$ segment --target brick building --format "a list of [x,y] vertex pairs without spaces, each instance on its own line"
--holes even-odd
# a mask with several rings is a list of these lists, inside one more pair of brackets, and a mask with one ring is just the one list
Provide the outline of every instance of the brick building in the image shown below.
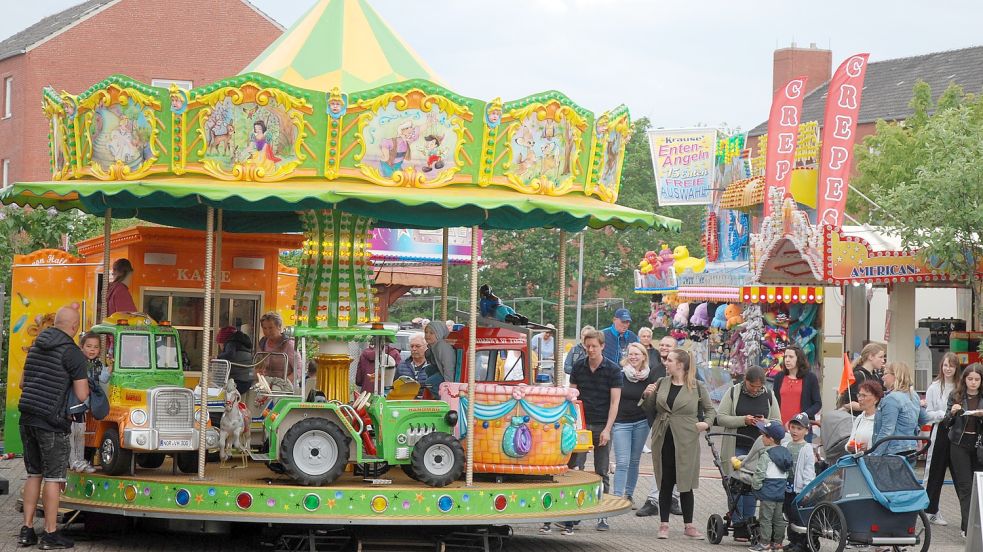
[[[911,115],[912,110],[909,106],[913,87],[919,79],[931,85],[933,100],[937,99],[951,83],[959,84],[965,91],[976,92],[983,89],[983,46],[967,48],[872,62],[868,65],[857,128],[857,145],[876,131],[876,120],[901,121]],[[808,48],[797,48],[794,43],[790,48],[777,49],[774,53],[773,76],[773,90],[795,76],[804,75],[808,77],[801,121],[817,121],[822,126],[829,80],[833,69],[831,52],[812,45]],[[767,119],[749,131],[749,143],[754,155],[758,155],[757,144],[760,136],[767,133]]]
[[41,89],[46,86],[76,94],[114,73],[127,75],[137,80],[160,86],[169,86],[171,82],[190,88],[235,75],[283,33],[283,27],[245,0],[90,0],[39,21],[34,25],[0,42],[0,162],[2,166],[2,184],[50,179],[47,145],[47,124],[40,108]]

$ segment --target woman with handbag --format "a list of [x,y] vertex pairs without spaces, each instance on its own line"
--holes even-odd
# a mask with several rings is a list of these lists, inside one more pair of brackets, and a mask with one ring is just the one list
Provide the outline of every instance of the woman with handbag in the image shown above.
[[965,368],[955,389],[950,396],[946,415],[942,422],[944,428],[949,428],[950,448],[950,458],[956,490],[961,510],[961,530],[965,538],[972,494],[974,472],[983,471],[983,402],[981,398],[981,382],[983,382],[983,364],[973,363]]
[[[642,410],[655,416],[651,442],[655,478],[659,483],[659,488],[667,491],[676,485],[680,493],[684,525],[684,535],[697,540],[704,537],[693,523],[694,503],[694,491],[699,485],[700,467],[699,434],[708,430],[716,417],[716,411],[704,385],[696,380],[695,369],[691,364],[689,354],[680,348],[668,354],[666,361],[667,376],[648,386],[643,393]],[[660,511],[661,523],[657,536],[660,540],[669,538],[669,518],[671,510],[672,493],[663,491],[660,495]]]

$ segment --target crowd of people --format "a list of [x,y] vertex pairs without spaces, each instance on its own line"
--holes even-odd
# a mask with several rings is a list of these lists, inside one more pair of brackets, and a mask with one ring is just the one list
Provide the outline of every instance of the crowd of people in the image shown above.
[[[654,481],[636,516],[659,516],[658,539],[669,539],[671,515],[682,516],[684,538],[704,538],[694,522],[695,496],[700,480],[700,435],[716,425],[724,434],[721,445],[724,474],[745,479],[754,491],[738,499],[732,537],[741,543],[751,539],[742,522],[756,515],[761,524],[761,540],[749,549],[755,552],[803,546],[791,533],[786,546],[786,523],[792,498],[815,477],[814,427],[822,409],[819,381],[801,348],[789,347],[770,385],[762,368],[752,367],[714,403],[690,355],[671,335],[654,342],[651,328],[632,332],[630,311],[618,308],[607,328],[582,327],[579,341],[564,358],[569,387],[577,388],[593,443],[593,470],[600,476],[604,491],[627,499],[634,505],[643,454],[651,453]],[[966,534],[974,471],[983,471],[983,402],[980,395],[983,366],[973,363],[962,370],[955,354],[946,354],[923,400],[914,390],[914,370],[903,362],[887,363],[885,346],[873,342],[863,348],[853,367],[853,382],[837,400],[837,409],[854,416],[845,453],[900,454],[913,462],[918,443],[914,438],[926,423],[932,427],[925,471],[931,524],[946,525],[938,506],[947,470],[952,476],[961,509],[961,531]],[[27,479],[21,545],[44,543],[52,547],[71,546],[55,525],[58,500],[68,469],[91,473],[96,469],[83,458],[84,425],[67,419],[58,405],[70,390],[83,401],[93,381],[107,383],[112,367],[101,365],[99,336],[84,334],[76,346],[80,316],[74,307],[59,309],[54,326],[41,332],[26,358],[19,409]],[[294,340],[284,333],[283,319],[271,311],[260,318],[262,336],[254,351],[267,359],[256,363],[251,338],[235,326],[224,327],[217,333],[218,357],[231,362],[230,376],[242,394],[255,384],[258,375],[282,375],[291,385],[303,376]],[[431,322],[409,337],[409,355],[405,360],[390,342],[380,357],[397,379],[419,383],[418,398],[437,398],[439,383],[455,378],[456,355],[447,338],[455,323]],[[133,267],[117,261],[109,297],[115,305],[134,309],[126,284]],[[374,389],[376,351],[370,348],[359,357],[354,384],[363,392]],[[555,345],[548,333],[530,345],[541,360],[553,362]],[[34,529],[35,504],[40,495],[45,514],[44,529],[39,536]],[[570,457],[569,468],[585,470],[587,453]],[[571,534],[579,522],[555,523],[562,534]],[[909,434],[913,440],[892,440],[875,447],[881,438]],[[607,518],[596,521],[598,531],[610,530]],[[544,523],[539,532],[552,534],[555,524]],[[308,365],[307,378],[317,373]]]
[[[643,454],[652,453],[654,481],[636,516],[660,516],[657,538],[669,538],[671,515],[683,516],[683,537],[704,538],[693,522],[694,494],[699,482],[699,435],[713,425],[725,433],[721,447],[725,475],[744,477],[754,491],[738,499],[733,536],[737,542],[749,542],[751,536],[742,522],[756,515],[761,524],[762,541],[749,548],[754,551],[806,548],[803,541],[787,530],[792,499],[814,479],[820,450],[812,445],[823,407],[819,380],[801,347],[786,348],[779,372],[769,384],[762,368],[750,367],[739,382],[724,391],[719,405],[714,405],[688,354],[671,335],[654,342],[650,327],[632,333],[630,312],[619,308],[609,326],[600,331],[586,325],[564,362],[571,386],[579,389],[594,447],[593,466],[607,492],[633,501]],[[947,525],[937,509],[947,469],[952,476],[962,512],[960,528],[965,536],[974,471],[983,470],[983,402],[979,399],[983,366],[974,363],[961,371],[955,354],[944,355],[937,376],[923,399],[914,390],[914,369],[904,362],[887,363],[885,346],[871,342],[861,351],[852,368],[854,382],[838,398],[835,409],[854,417],[844,453],[864,453],[885,436],[911,435],[912,440],[887,440],[870,454],[903,456],[913,463],[921,450],[915,438],[927,423],[932,427],[925,471],[931,524]],[[587,455],[573,455],[569,467],[584,470]],[[578,522],[555,524],[563,534],[571,534]],[[609,531],[608,519],[599,519],[595,529]],[[554,527],[547,523],[539,531],[552,534]]]

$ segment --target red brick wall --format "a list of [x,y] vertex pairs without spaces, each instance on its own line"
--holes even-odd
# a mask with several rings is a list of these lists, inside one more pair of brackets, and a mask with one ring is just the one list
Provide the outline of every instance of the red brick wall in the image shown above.
[[[6,105],[10,100],[12,114],[10,118],[0,119],[0,170],[2,170],[2,162],[6,159],[10,159],[10,173],[8,177],[10,183],[15,182],[17,165],[24,149],[23,141],[18,138],[22,132],[25,111],[40,105],[40,93],[35,97],[33,102],[22,92],[24,84],[24,56],[18,56],[0,62],[0,97],[0,118],[6,111]],[[13,77],[12,86],[12,97],[8,100],[5,90],[5,80],[9,77]],[[41,109],[36,109],[39,115]]]
[[279,27],[240,0],[121,0],[24,55],[0,61],[0,75],[13,73],[15,78],[14,113],[12,119],[0,121],[0,159],[11,158],[11,182],[51,179],[47,148],[47,124],[40,110],[42,88],[47,85],[76,94],[116,72],[149,84],[154,79],[191,80],[194,86],[200,86],[238,73],[282,33]]
[[773,65],[773,91],[776,90],[794,77],[804,75],[808,77],[806,84],[806,94],[817,88],[831,78],[832,51],[828,50],[815,48],[792,48],[775,49]]

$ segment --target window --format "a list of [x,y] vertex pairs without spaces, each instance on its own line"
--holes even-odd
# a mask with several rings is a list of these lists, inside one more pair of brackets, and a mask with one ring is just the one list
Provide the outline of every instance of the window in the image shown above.
[[2,186],[6,187],[10,184],[9,179],[9,159],[4,159],[2,163]]
[[166,335],[158,335],[156,341],[157,369],[176,369],[180,367],[177,352],[176,340],[174,336]]
[[[167,343],[157,342],[158,362],[160,368],[176,368],[181,365],[185,371],[199,371],[201,366],[204,330],[203,323],[204,302],[203,293],[196,291],[180,291],[150,290],[144,289],[143,294],[143,310],[156,321],[169,321],[178,332],[182,359],[176,359],[177,346],[172,340]],[[253,295],[223,293],[220,308],[217,312],[216,329],[229,325],[236,325],[253,340],[254,348],[257,342],[255,334],[259,327],[257,318],[260,311],[260,297]],[[213,342],[210,348],[213,357],[219,352],[217,344]],[[167,355],[175,356],[174,361]]]
[[151,367],[149,341],[151,337],[147,334],[124,334],[121,336],[120,349],[120,357],[119,368],[125,368],[148,369]]
[[12,116],[12,101],[13,81],[13,77],[6,77],[4,80],[4,118],[8,118]]
[[[476,352],[475,382],[520,382],[525,381],[523,362],[523,357],[520,351],[514,350],[486,350]],[[491,364],[488,359],[493,359]]]
[[193,86],[193,82],[189,80],[160,79],[159,79],[152,79],[151,85],[155,87],[169,89],[172,83],[179,88],[190,91]]

